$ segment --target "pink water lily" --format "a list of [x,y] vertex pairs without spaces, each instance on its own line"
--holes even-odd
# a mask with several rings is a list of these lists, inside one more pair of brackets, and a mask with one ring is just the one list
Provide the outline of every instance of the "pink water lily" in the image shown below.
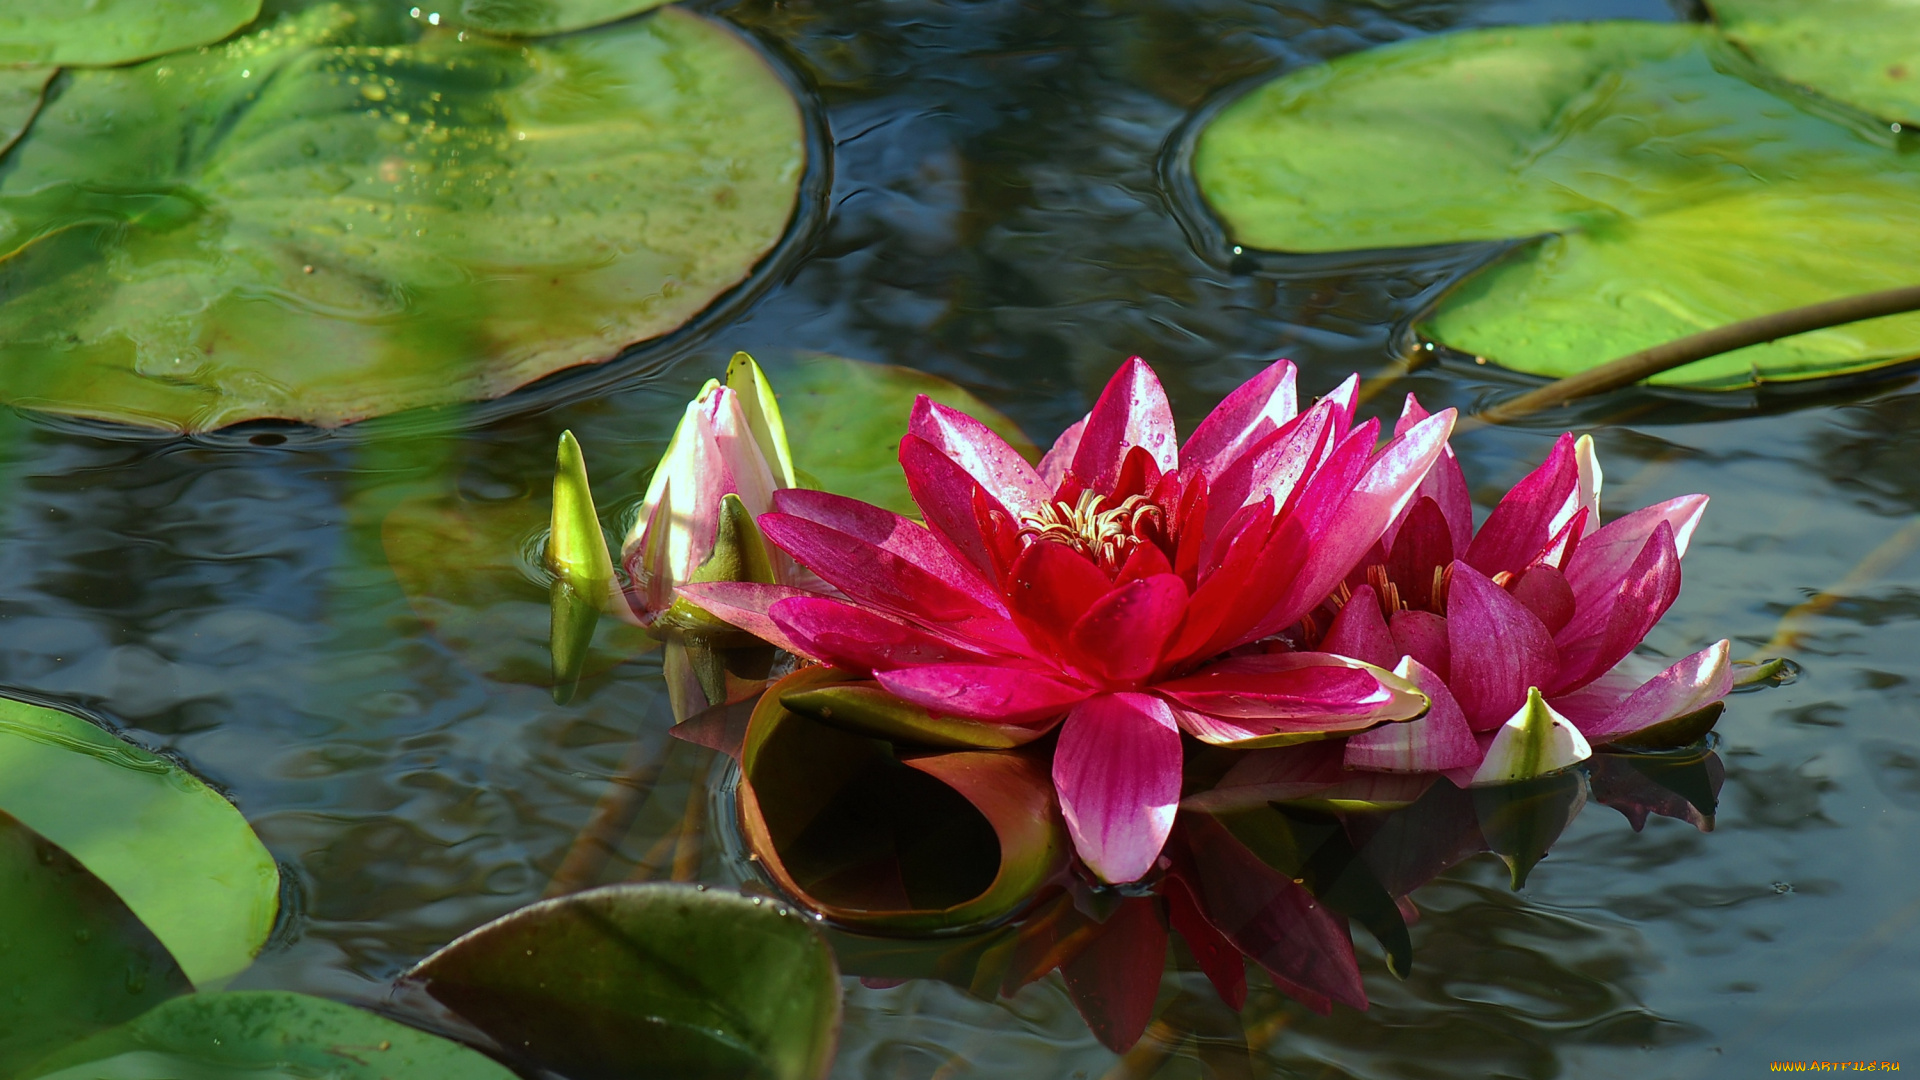
[[1076,850],[1106,882],[1133,882],[1153,868],[1172,826],[1181,788],[1182,732],[1217,746],[1258,747],[1362,729],[1423,714],[1428,700],[1407,682],[1364,661],[1314,652],[1225,655],[1298,622],[1321,603],[1398,517],[1444,448],[1454,419],[1450,411],[1409,424],[1378,448],[1379,422],[1354,423],[1355,379],[1301,413],[1296,404],[1294,366],[1279,361],[1235,391],[1179,446],[1168,401],[1151,369],[1136,358],[1122,365],[1090,412],[1034,468],[980,422],[921,397],[899,457],[925,525],[858,501],[815,491],[781,490],[757,524],[769,540],[840,593],[834,596],[783,586],[717,582],[683,587],[682,597],[795,653],[871,676],[897,700],[930,713],[1002,728],[1060,729],[1051,772]]
[[[1729,643],[1724,639],[1661,670],[1632,653],[1680,592],[1680,562],[1708,500],[1703,494],[1678,497],[1599,526],[1601,472],[1590,439],[1562,435],[1543,464],[1513,487],[1476,534],[1463,473],[1449,451],[1430,472],[1409,506],[1326,605],[1294,630],[1296,643],[1396,669],[1434,699],[1430,713],[1418,721],[1362,733],[1345,741],[1347,768],[1391,772],[1445,772],[1464,782],[1495,782],[1585,758],[1590,748],[1705,709],[1731,690]],[[1411,431],[1427,421],[1425,410],[1410,395],[1396,430]]]

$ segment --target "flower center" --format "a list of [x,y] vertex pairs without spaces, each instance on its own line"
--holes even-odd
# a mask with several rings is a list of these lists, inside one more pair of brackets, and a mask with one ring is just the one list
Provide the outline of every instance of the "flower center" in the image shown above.
[[1109,574],[1117,572],[1138,545],[1144,541],[1139,529],[1150,522],[1164,531],[1165,515],[1161,508],[1143,495],[1132,495],[1113,507],[1103,508],[1104,496],[1084,490],[1073,505],[1060,500],[1044,505],[1020,518],[1019,531],[1021,536],[1063,544],[1083,554]]

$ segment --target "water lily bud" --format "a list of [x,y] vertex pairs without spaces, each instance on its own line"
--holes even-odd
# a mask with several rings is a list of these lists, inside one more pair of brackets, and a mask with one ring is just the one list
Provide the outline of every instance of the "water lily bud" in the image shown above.
[[1570,721],[1548,706],[1538,689],[1529,687],[1527,701],[1496,733],[1471,781],[1472,786],[1493,785],[1525,780],[1562,770],[1590,757],[1593,752],[1586,739]]
[[622,557],[631,577],[628,598],[640,623],[651,626],[671,608],[681,628],[698,628],[713,620],[673,596],[678,586],[696,581],[750,581],[787,584],[794,574],[790,558],[765,543],[752,521],[772,509],[772,492],[792,485],[792,467],[781,417],[764,375],[746,354],[738,354],[728,372],[729,386],[710,380],[688,407],[652,479],[634,528],[624,544]]
[[559,438],[546,562],[556,577],[568,583],[583,598],[596,599],[606,590],[615,573],[593,500],[580,445],[570,431],[564,431]]

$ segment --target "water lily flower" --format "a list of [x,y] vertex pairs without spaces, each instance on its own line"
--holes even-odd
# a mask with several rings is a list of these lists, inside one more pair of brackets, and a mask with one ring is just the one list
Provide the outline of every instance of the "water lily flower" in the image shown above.
[[[1379,422],[1354,423],[1356,379],[1301,413],[1296,404],[1294,366],[1279,361],[1234,392],[1179,446],[1166,396],[1150,368],[1135,357],[1116,373],[1088,415],[1060,438],[1036,469],[976,419],[920,398],[899,458],[925,525],[852,499],[815,491],[780,490],[758,524],[769,540],[842,594],[836,597],[775,585],[713,583],[684,586],[680,596],[799,654],[870,676],[907,713],[971,722],[1005,746],[1059,726],[1051,773],[1077,853],[1105,882],[1133,882],[1153,868],[1173,824],[1181,789],[1182,733],[1218,745],[1257,748],[1420,716],[1428,701],[1406,681],[1365,662],[1313,652],[1226,655],[1299,621],[1335,587],[1397,517],[1443,449],[1454,419],[1450,412],[1420,420],[1377,449]],[[940,736],[951,746],[961,725],[948,723]]]
[[[1602,473],[1589,437],[1559,439],[1545,462],[1510,490],[1476,534],[1464,478],[1450,451],[1428,474],[1415,498],[1329,602],[1295,628],[1296,643],[1392,668],[1434,699],[1429,715],[1413,723],[1368,731],[1346,740],[1347,768],[1393,772],[1445,772],[1464,783],[1498,783],[1561,769],[1589,755],[1591,746],[1627,739],[1661,724],[1701,714],[1730,692],[1730,645],[1724,639],[1659,671],[1632,652],[1678,596],[1681,560],[1708,500],[1700,494],[1677,497],[1599,526]],[[1410,395],[1396,430],[1409,431],[1426,421],[1427,413]]]
[[773,492],[796,486],[794,468],[777,402],[767,379],[749,355],[743,352],[734,355],[724,381],[709,380],[688,406],[651,480],[640,511],[621,552],[630,579],[627,600],[638,623],[651,626],[664,617],[669,624],[699,626],[709,620],[697,609],[675,601],[674,588],[689,582],[730,580],[791,584],[795,579],[793,564],[779,550],[767,548],[753,520],[772,509]]

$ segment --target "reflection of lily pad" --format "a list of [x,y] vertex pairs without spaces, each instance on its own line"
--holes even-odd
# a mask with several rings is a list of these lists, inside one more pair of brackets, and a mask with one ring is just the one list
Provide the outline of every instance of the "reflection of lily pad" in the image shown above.
[[[1473,277],[1443,301],[1424,329],[1449,345],[1537,375],[1563,376],[1645,347],[1733,321],[1842,296],[1915,283],[1911,252],[1920,241],[1920,168],[1879,134],[1820,115],[1808,99],[1774,93],[1753,62],[1705,26],[1595,23],[1444,35],[1348,56],[1268,83],[1226,109],[1200,137],[1194,164],[1200,187],[1242,245],[1298,251],[1411,246],[1553,234]],[[1920,354],[1920,314],[1853,324],[1725,354],[1656,377],[1655,382],[1715,388],[1828,375],[1878,366]]]
[[671,7],[596,32],[523,43],[430,27],[415,43],[384,46],[348,8],[326,3],[224,45],[126,68],[75,72],[13,152],[0,194],[0,387],[13,403],[163,427],[208,428],[260,416],[333,424],[414,406],[499,395],[559,368],[607,359],[629,343],[674,329],[739,282],[785,231],[804,156],[799,110],[780,79],[738,33]]
[[778,372],[773,380],[793,449],[796,468],[807,475],[809,485],[866,501],[902,514],[917,515],[898,462],[899,440],[905,435],[914,400],[920,395],[975,416],[1033,461],[1040,453],[1012,421],[964,389],[940,377],[906,368],[862,362],[818,353],[790,369]]
[[655,884],[607,887],[531,905],[472,932],[425,960],[407,975],[433,997],[513,1051],[576,1080],[643,1075],[705,1080],[817,1080],[830,1065],[841,1011],[839,980],[831,951],[800,915],[776,903],[689,886]]
[[120,64],[221,40],[253,19],[261,7],[261,0],[70,0],[8,0],[0,10],[0,63],[29,62],[62,65],[103,65]]
[[278,867],[244,819],[230,803],[178,766],[127,743],[71,713],[0,698],[0,809],[62,848],[115,891],[166,947],[195,984],[218,983],[245,968],[268,937],[278,906]]
[[16,1076],[20,1067],[67,1043],[130,1018],[172,996],[192,990],[167,950],[106,885],[65,853],[10,816],[0,812],[0,989],[32,993],[0,993],[0,1075]]
[[1711,0],[1712,14],[1729,35],[1763,63],[1792,80],[1907,127],[1920,122],[1920,8],[1904,0],[1740,0]]
[[175,999],[120,1027],[77,1044],[38,1064],[24,1075],[31,1080],[170,1080],[181,1078],[272,1080],[325,1077],[329,1080],[514,1080],[511,1072],[472,1049],[346,1005],[294,993],[257,991],[196,995]]
[[[551,614],[549,590],[529,579],[519,560],[524,541],[542,527],[547,507],[529,499],[487,503],[452,497],[418,497],[401,503],[383,520],[381,532],[386,555],[416,614],[471,666],[500,681],[545,686],[554,684],[550,644]],[[591,677],[654,647],[656,643],[637,627],[616,618],[601,618],[593,625],[593,644],[582,659],[577,675]]]

